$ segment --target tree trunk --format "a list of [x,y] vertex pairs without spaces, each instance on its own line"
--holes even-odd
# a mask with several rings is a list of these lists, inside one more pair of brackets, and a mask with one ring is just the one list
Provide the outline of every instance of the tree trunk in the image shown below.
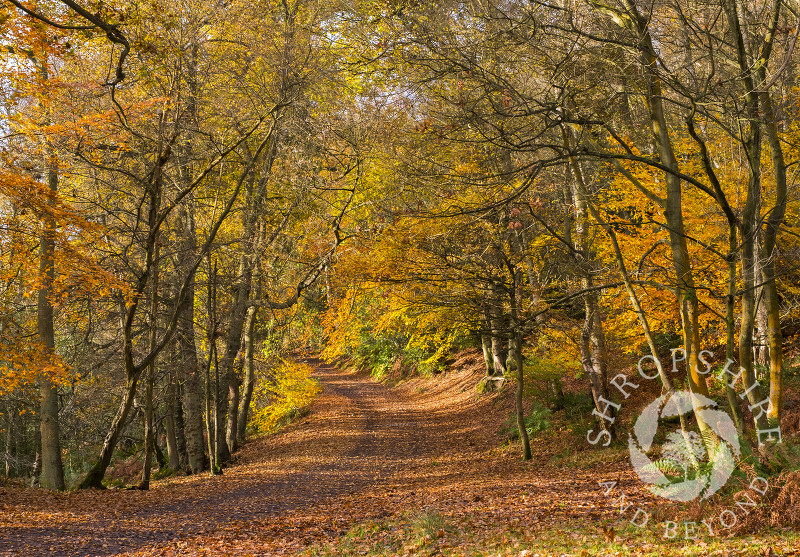
[[10,478],[12,474],[11,461],[12,463],[12,441],[15,431],[14,432],[13,415],[7,403],[2,406],[3,411],[2,413],[4,420],[5,439],[4,446],[5,451],[4,458],[4,475],[8,478]]
[[[611,241],[618,267],[622,276],[625,287],[634,310],[641,324],[653,361],[663,385],[668,393],[674,392],[673,383],[661,364],[655,341],[647,316],[642,307],[631,280],[614,228],[607,223],[599,211],[589,201],[588,194],[583,183],[578,180],[577,184],[580,189],[580,194],[586,202],[586,206],[593,217],[605,231]],[[690,443],[688,431],[688,421],[685,413],[681,413],[679,417],[682,434],[687,443]],[[699,427],[702,431],[709,426],[701,418],[698,413],[695,413]],[[697,468],[698,462],[692,452],[690,456],[693,465]],[[615,417],[610,415],[607,419],[610,425],[614,423]],[[604,446],[610,444],[612,438],[609,436]],[[709,437],[707,444],[713,444],[713,437]],[[600,412],[602,416],[606,412]]]
[[529,438],[524,418],[524,406],[523,402],[524,388],[524,360],[522,351],[523,343],[523,326],[520,320],[520,311],[522,302],[523,272],[510,268],[512,279],[511,289],[509,293],[510,311],[510,324],[513,329],[510,335],[509,351],[516,374],[517,386],[515,396],[515,408],[517,425],[523,450],[523,458],[526,462],[532,458]]
[[[757,404],[761,399],[761,394],[754,368],[754,334],[756,319],[756,247],[758,239],[759,217],[761,201],[761,131],[756,123],[752,122],[749,127],[749,137],[745,140],[744,145],[749,165],[749,175],[747,195],[741,219],[741,260],[742,290],[741,313],[739,339],[739,363],[743,372],[743,386],[747,393],[747,398],[751,405]],[[748,112],[752,114],[757,110],[757,100],[752,96],[747,96]],[[766,416],[762,416],[755,421],[758,429],[766,429]],[[754,384],[753,390],[748,388]]]
[[[688,382],[692,392],[707,396],[708,390],[704,376],[698,373],[700,345],[699,316],[699,301],[697,296],[685,232],[682,208],[682,180],[676,175],[679,171],[679,165],[675,156],[663,105],[664,96],[657,70],[657,57],[648,26],[650,21],[641,15],[633,0],[625,0],[627,16],[634,19],[639,42],[639,67],[643,70],[646,87],[645,98],[651,131],[660,162],[665,168],[666,195],[664,210],[676,279],[677,300],[681,318]],[[699,424],[702,431],[709,430],[704,422]],[[697,412],[698,422],[702,422]]]
[[141,479],[138,485],[138,490],[149,490],[151,472],[154,449],[153,413],[153,389],[155,377],[154,368],[154,363],[147,368],[146,379],[144,417],[144,459]]
[[764,283],[764,297],[767,314],[767,328],[769,347],[770,402],[768,416],[776,427],[780,426],[783,398],[783,340],[780,321],[780,300],[777,289],[775,267],[777,235],[784,220],[787,203],[787,170],[781,140],[777,127],[775,113],[769,91],[760,91],[761,106],[764,113],[765,128],[772,161],[775,180],[775,202],[769,214],[765,231],[763,249],[765,260],[762,269],[762,276]]
[[151,443],[153,450],[156,463],[159,469],[169,465],[169,463],[163,452],[163,451],[159,445],[158,440],[159,435],[158,432],[158,428],[154,428]]
[[[242,346],[244,326],[251,296],[253,276],[257,266],[257,246],[261,240],[260,229],[258,225],[264,190],[263,185],[255,180],[251,187],[249,203],[244,216],[243,230],[240,241],[240,259],[233,294],[233,299],[228,318],[228,329],[226,337],[225,350],[220,361],[220,389],[228,396],[221,396],[217,405],[217,427],[220,432],[224,432],[220,455],[221,463],[229,462],[232,448],[229,444],[229,440],[235,442],[237,430],[238,392],[239,381],[235,374],[234,364]],[[270,168],[275,155],[273,146],[270,150],[265,164]]]
[[[258,241],[258,212],[261,206],[262,192],[264,188],[254,179],[250,187],[248,206],[243,217],[243,230],[240,240],[239,264],[232,294],[233,298],[227,321],[228,326],[224,351],[220,360],[220,396],[217,401],[216,410],[216,430],[222,434],[218,442],[218,454],[219,464],[224,464],[230,460],[231,449],[227,440],[236,440],[236,415],[238,411],[238,387],[235,375],[234,363],[242,345],[242,335],[252,288],[252,280],[256,257],[255,248]],[[237,406],[230,406],[235,398]]]
[[[735,302],[737,287],[736,255],[738,247],[736,222],[729,222],[729,237],[728,270],[728,293],[726,297],[726,361],[733,361],[735,349]],[[735,389],[726,381],[725,388],[728,405],[740,438],[744,441],[744,424],[741,410]]]
[[[486,375],[491,377],[494,373],[492,345],[491,334],[482,331],[480,333],[483,357],[485,363]],[[488,322],[484,322],[483,327],[489,328]]]
[[[750,169],[747,198],[741,221],[743,295],[740,337],[740,363],[743,370],[745,391],[752,410],[760,408],[763,401],[753,367],[753,331],[757,309],[754,290],[758,279],[764,278],[764,298],[767,309],[770,361],[770,388],[769,409],[754,416],[758,430],[766,429],[768,420],[780,412],[780,395],[782,391],[782,347],[779,318],[777,311],[777,289],[775,291],[773,257],[777,230],[783,219],[786,200],[786,169],[769,91],[762,87],[766,79],[766,68],[772,49],[766,42],[759,50],[759,60],[755,62],[749,34],[742,29],[742,22],[748,23],[736,0],[729,0],[722,4],[728,20],[732,43],[736,48],[744,95],[748,134],[743,143]],[[755,271],[758,234],[761,226],[761,157],[762,125],[765,129],[772,159],[776,191],[776,203],[769,215],[763,248],[764,267],[760,276]],[[781,6],[779,1],[773,5],[775,16],[771,25],[777,24]],[[772,41],[775,29],[768,29],[764,41]],[[772,391],[773,377],[777,388]],[[771,314],[771,306],[776,310]]]
[[[188,286],[183,306],[179,310],[180,314],[177,329],[177,340],[181,369],[180,377],[182,381],[183,422],[182,435],[185,440],[186,466],[187,473],[196,474],[202,472],[206,467],[205,442],[203,435],[203,399],[201,373],[195,341],[195,280],[193,275]],[[186,111],[190,128],[188,137],[196,137],[199,126],[199,119],[197,99],[200,93],[198,78],[199,44],[196,22],[187,22],[188,46],[186,51],[185,78],[188,88]],[[176,268],[185,269],[192,265],[197,255],[197,243],[194,198],[190,195],[179,209],[176,225],[176,238],[178,247]],[[192,140],[180,145],[180,165],[182,181],[187,185],[192,181],[194,158]]]
[[[616,414],[615,409],[602,401],[609,400],[609,396],[607,382],[603,374],[604,369],[597,363],[593,349],[592,337],[594,333],[594,321],[598,318],[596,304],[590,298],[590,294],[585,294],[584,299],[585,317],[581,332],[580,351],[581,361],[584,371],[590,380],[590,386],[595,408],[600,416],[608,416],[613,419],[598,418],[598,423],[603,430],[607,431],[612,440],[616,438],[616,434],[612,424]],[[584,279],[584,288],[591,283],[590,279]]]
[[174,374],[170,372],[169,384],[168,386],[166,406],[166,413],[164,418],[168,465],[171,470],[176,471],[182,469],[181,458],[179,451],[177,437],[177,427],[175,415],[179,404]]
[[[147,369],[145,395],[144,422],[144,460],[141,480],[138,487],[141,491],[149,489],[155,438],[154,431],[154,421],[153,395],[156,370],[156,359],[153,359]],[[158,321],[157,317],[158,309],[159,267],[159,251],[158,243],[156,243],[151,286],[151,301],[149,325],[150,329],[149,351],[155,350],[158,337],[157,333]]]
[[[40,413],[40,428],[42,448],[42,466],[40,484],[47,489],[61,490],[65,488],[61,455],[60,436],[58,412],[58,391],[45,372],[40,378],[40,392],[41,396]],[[47,215],[44,219],[44,230],[41,238],[40,257],[40,269],[41,285],[38,292],[37,315],[38,336],[47,357],[53,357],[55,353],[54,322],[53,309],[50,299],[55,278],[54,259],[54,239],[56,224],[53,216]],[[58,187],[58,175],[52,161],[47,161],[47,179],[50,197],[49,204],[54,205]]]
[[80,484],[81,489],[92,488],[103,489],[102,481],[106,471],[111,462],[113,452],[134,401],[137,389],[137,385],[140,374],[137,370],[128,368],[127,375],[126,388],[121,403],[105,437],[98,461],[94,464]]
[[243,250],[241,254],[233,301],[229,314],[225,348],[220,363],[220,385],[221,393],[216,406],[216,426],[218,431],[223,433],[218,441],[220,465],[230,461],[230,453],[231,449],[228,445],[227,439],[235,439],[236,429],[230,430],[230,426],[235,424],[235,417],[232,424],[228,416],[229,408],[232,415],[238,412],[238,406],[230,406],[229,402],[234,397],[238,403],[238,387],[235,375],[234,364],[241,347],[243,330],[250,296],[254,254],[250,253],[254,232],[252,228],[245,231],[242,238]]
[[[591,393],[598,416],[609,416],[611,420],[600,417],[598,421],[602,429],[607,432],[609,439],[614,440],[616,435],[613,425],[616,414],[613,407],[602,402],[609,399],[607,373],[605,339],[597,292],[593,290],[592,266],[595,262],[595,254],[591,248],[589,240],[589,213],[587,196],[583,194],[588,189],[584,179],[583,169],[578,161],[572,158],[569,165],[572,188],[568,187],[564,197],[571,201],[574,207],[573,219],[565,219],[574,221],[574,240],[573,259],[583,275],[580,286],[587,292],[584,296],[584,321],[581,333],[580,351],[582,367],[590,380]],[[565,134],[565,141],[571,143],[577,141],[574,136],[570,138]]]
[[523,460],[531,460],[532,456],[529,437],[527,431],[524,419],[524,408],[523,404],[524,384],[524,376],[522,346],[522,333],[518,331],[514,334],[513,341],[513,354],[515,362],[516,371],[517,385],[515,396],[515,407],[517,424],[523,449]]
[[[221,469],[219,431],[219,420],[217,415],[219,408],[217,401],[220,397],[219,382],[219,364],[217,352],[217,303],[216,299],[217,281],[217,268],[216,263],[212,266],[209,258],[208,284],[207,289],[208,325],[207,342],[209,348],[208,358],[205,368],[205,381],[206,385],[205,394],[206,428],[210,462],[210,467],[212,474],[221,474]],[[214,370],[213,379],[211,373],[212,365]]]
[[244,328],[244,382],[243,386],[242,399],[240,403],[237,422],[237,440],[239,444],[243,443],[245,439],[249,409],[252,398],[253,389],[256,381],[254,363],[254,341],[253,337],[258,307],[253,306],[247,309],[248,311]]
[[209,460],[209,464],[212,474],[216,474],[219,470],[216,458],[214,431],[214,412],[213,405],[215,398],[212,391],[215,385],[211,380],[210,369],[211,371],[212,362],[216,357],[216,350],[215,341],[212,340],[209,349],[208,363],[205,368],[205,421],[206,437],[208,448]]
[[[214,457],[212,468],[213,474],[221,474],[223,465],[230,460],[225,434],[225,414],[227,406],[227,397],[221,387],[219,357],[215,348],[213,367],[214,371],[212,381],[212,392],[214,396],[214,410],[213,433],[214,447],[213,451]],[[226,403],[222,404],[221,399]]]
[[[769,363],[769,333],[766,291],[763,285],[756,288],[755,298],[756,300],[756,328],[754,334],[754,361],[757,368],[757,374],[759,379],[763,379],[763,370],[768,369]],[[758,280],[764,278],[763,259],[764,255],[757,238],[755,254],[756,269],[754,271],[754,275]]]
[[490,313],[491,337],[492,367],[495,376],[501,377],[506,374],[506,364],[508,356],[507,345],[506,341],[508,334],[505,316],[503,316],[503,306],[498,286],[492,285],[492,292]]
[[[201,373],[196,349],[194,322],[195,280],[193,276],[187,289],[183,305],[179,310],[180,314],[176,332],[183,389],[183,433],[185,441],[189,472],[193,474],[201,472],[205,469],[205,441],[203,437],[203,418]],[[183,269],[191,265],[196,255],[196,232],[192,205],[190,200],[181,210],[177,231],[179,244],[179,258],[178,267]]]
[[181,407],[180,385],[178,375],[178,354],[177,340],[168,358],[167,383],[165,397],[165,405],[164,424],[167,459],[166,465],[173,471],[188,470],[188,460],[186,455],[185,438],[182,431],[184,426]]
[[231,375],[231,379],[229,384],[228,401],[228,409],[229,407],[226,435],[226,442],[231,452],[235,452],[238,448],[237,436],[238,428],[238,417],[239,407],[240,389],[242,381],[239,373],[234,369]]
[[[755,213],[751,217],[743,216],[742,237],[742,276],[743,290],[741,306],[741,316],[739,342],[739,361],[743,374],[743,386],[751,406],[756,405],[762,400],[761,391],[754,369],[753,352],[753,336],[755,325],[755,285],[754,268],[753,237],[756,233],[751,219],[757,218]],[[757,429],[767,429],[767,416],[762,414],[755,418]]]

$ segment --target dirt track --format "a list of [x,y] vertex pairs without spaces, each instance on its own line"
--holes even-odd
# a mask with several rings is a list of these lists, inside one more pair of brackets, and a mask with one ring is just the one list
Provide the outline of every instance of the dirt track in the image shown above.
[[504,401],[475,396],[475,374],[451,374],[445,381],[415,380],[393,390],[363,377],[320,364],[316,373],[324,388],[310,414],[277,435],[249,443],[222,476],[199,475],[156,482],[150,492],[112,490],[54,494],[38,490],[0,490],[0,554],[25,556],[245,554],[268,555],[292,553],[315,542],[334,539],[355,522],[378,519],[429,507],[456,516],[466,515],[501,526],[508,520],[518,525],[552,521],[554,501],[559,503],[558,516],[587,519],[608,511],[608,505],[591,476],[574,471],[544,474],[529,464],[522,464],[511,451],[498,449],[502,440],[497,433],[508,411]]

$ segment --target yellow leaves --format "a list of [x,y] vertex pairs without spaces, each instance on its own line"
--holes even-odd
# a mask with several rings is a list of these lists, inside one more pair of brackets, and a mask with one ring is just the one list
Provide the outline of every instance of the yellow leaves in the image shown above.
[[291,417],[291,414],[309,405],[320,391],[319,383],[310,377],[314,369],[306,364],[282,359],[280,364],[272,370],[272,379],[262,379],[255,389],[254,396],[254,403],[258,408],[254,413],[252,423],[259,431],[268,431],[279,425],[284,418]]
[[525,367],[526,374],[537,381],[554,379],[566,376],[574,375],[581,369],[579,349],[566,332],[554,328],[541,331],[537,339],[537,345],[530,348],[525,347],[524,351],[526,356]]

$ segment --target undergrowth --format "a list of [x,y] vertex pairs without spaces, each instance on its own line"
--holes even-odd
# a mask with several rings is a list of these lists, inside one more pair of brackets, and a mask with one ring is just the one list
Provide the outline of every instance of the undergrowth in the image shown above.
[[266,432],[274,430],[284,425],[293,419],[306,413],[308,407],[320,391],[319,383],[311,377],[314,369],[307,364],[285,360],[281,360],[280,364],[274,369],[270,377],[261,380],[255,389],[253,403],[255,410],[250,425],[256,432]]
[[699,532],[694,539],[687,539],[683,531],[670,538],[665,536],[665,522],[639,528],[624,520],[607,520],[602,523],[553,522],[540,527],[532,527],[485,524],[462,518],[454,518],[435,510],[427,509],[381,521],[370,521],[352,526],[345,534],[331,542],[312,546],[301,554],[309,557],[418,555],[423,556],[504,556],[527,557],[540,556],[585,557],[603,555],[657,557],[693,557],[699,555],[728,556],[792,555],[799,540],[798,532],[782,529],[763,530],[758,535],[734,537],[727,535],[710,537]]

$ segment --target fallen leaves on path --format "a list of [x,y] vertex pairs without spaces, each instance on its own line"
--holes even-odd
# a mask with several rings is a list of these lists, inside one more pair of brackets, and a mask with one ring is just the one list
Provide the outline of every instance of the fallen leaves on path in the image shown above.
[[[438,379],[414,379],[392,389],[367,378],[320,364],[316,374],[324,389],[308,415],[277,434],[248,443],[222,476],[199,475],[156,481],[149,492],[116,490],[78,492],[61,494],[31,489],[0,489],[0,551],[3,555],[50,556],[97,555],[284,555],[340,538],[356,524],[405,520],[408,516],[441,515],[446,522],[501,538],[510,531],[536,532],[566,522],[597,524],[617,514],[613,501],[604,496],[594,472],[573,468],[561,471],[549,465],[548,447],[541,447],[533,463],[520,462],[517,448],[503,448],[498,433],[511,408],[509,396],[478,397],[474,388],[479,377],[470,371],[454,372]],[[621,463],[609,463],[604,469],[630,481],[630,473]],[[441,546],[448,543],[449,533],[442,529],[427,534]],[[644,497],[631,490],[630,498]]]

